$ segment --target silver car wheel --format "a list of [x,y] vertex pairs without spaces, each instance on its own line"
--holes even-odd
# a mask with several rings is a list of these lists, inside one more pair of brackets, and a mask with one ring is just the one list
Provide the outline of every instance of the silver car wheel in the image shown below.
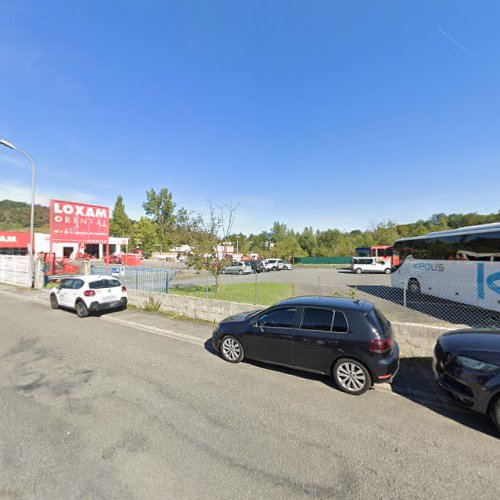
[[366,378],[364,373],[362,369],[357,365],[351,362],[345,362],[340,365],[337,369],[337,377],[339,382],[344,389],[349,392],[356,392],[360,390],[365,386],[366,382]]
[[236,361],[240,357],[241,353],[241,348],[239,343],[234,339],[230,337],[226,337],[222,343],[222,350],[224,357],[230,361]]

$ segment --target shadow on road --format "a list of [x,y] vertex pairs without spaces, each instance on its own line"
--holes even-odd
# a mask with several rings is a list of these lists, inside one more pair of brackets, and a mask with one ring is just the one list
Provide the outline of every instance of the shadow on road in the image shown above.
[[497,438],[498,434],[488,416],[482,415],[469,410],[442,391],[434,380],[431,358],[403,358],[400,363],[400,369],[392,384],[392,391],[443,416],[451,419],[463,425]]
[[[500,323],[500,314],[497,312],[442,299],[428,295],[419,294],[417,295],[407,295],[406,309],[413,310],[449,323],[470,325],[472,327],[487,327],[498,326]],[[377,285],[348,285],[349,287],[354,288],[362,292],[393,303],[402,306],[404,305],[404,295],[403,290],[389,286]]]
[[[392,384],[392,392],[429,409],[440,415],[453,420],[472,429],[494,437],[498,437],[498,433],[488,416],[478,414],[466,408],[441,391],[434,380],[431,358],[403,358],[400,363],[400,369]],[[331,378],[324,375],[311,373],[252,360],[242,361],[262,369],[275,371],[308,380],[314,380],[319,381],[334,389],[339,390]],[[212,346],[211,339],[207,339],[204,345],[206,350],[217,357],[219,355]],[[409,414],[409,421],[413,418]]]

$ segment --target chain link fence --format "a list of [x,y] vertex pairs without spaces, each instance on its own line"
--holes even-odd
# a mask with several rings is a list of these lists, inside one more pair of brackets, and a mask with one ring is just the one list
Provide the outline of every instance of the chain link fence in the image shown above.
[[[475,284],[451,283],[444,282],[432,290],[417,292],[410,292],[407,285],[401,288],[391,287],[391,276],[382,274],[353,274],[349,269],[315,268],[311,269],[302,268],[298,269],[239,275],[221,274],[217,279],[207,272],[184,269],[180,270],[170,284],[169,293],[267,306],[289,297],[305,295],[322,295],[365,300],[374,303],[391,321],[397,321],[456,327],[463,325],[475,327],[500,327],[500,301],[495,309],[488,309],[466,303],[474,303],[477,292]],[[438,297],[449,295],[451,289],[455,300],[447,300]]]

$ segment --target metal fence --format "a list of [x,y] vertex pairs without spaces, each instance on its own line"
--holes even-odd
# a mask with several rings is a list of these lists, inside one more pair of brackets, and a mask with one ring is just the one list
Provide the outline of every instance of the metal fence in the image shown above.
[[28,287],[31,287],[31,278],[29,257],[27,256],[0,255],[0,282]]
[[90,272],[94,275],[111,275],[117,277],[122,284],[126,285],[129,289],[150,292],[159,292],[168,293],[169,284],[178,271],[171,269],[148,268],[129,266],[120,266],[122,265],[113,266],[91,265]]
[[467,305],[478,292],[473,284],[456,286],[452,283],[445,283],[441,286],[459,290],[455,300],[446,300],[439,297],[441,291],[437,289],[427,293],[410,293],[407,287],[397,288],[391,286],[391,276],[382,274],[372,275],[365,274],[359,275],[352,273],[347,269],[320,268],[312,269],[297,268],[290,271],[279,271],[245,275],[222,275],[218,277],[218,291],[215,277],[205,272],[197,272],[190,270],[180,270],[170,284],[169,293],[261,305],[270,305],[288,297],[306,295],[322,295],[366,300],[375,304],[390,320],[456,327],[463,325],[478,327],[500,327],[500,303],[492,309],[487,309],[474,305]]

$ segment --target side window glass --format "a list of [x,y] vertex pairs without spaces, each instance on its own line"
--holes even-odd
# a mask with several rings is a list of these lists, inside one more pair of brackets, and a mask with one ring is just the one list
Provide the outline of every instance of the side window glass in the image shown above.
[[64,280],[61,286],[61,289],[71,289],[73,286],[74,279],[67,279],[65,280]]
[[332,331],[338,333],[345,333],[348,331],[348,327],[347,320],[344,313],[339,311],[335,311],[334,319],[332,327]]
[[294,320],[297,308],[285,308],[281,309],[273,310],[259,317],[258,321],[262,326],[269,327],[273,327],[292,328],[294,325]]
[[327,331],[331,331],[333,319],[333,310],[314,308],[305,308],[302,323],[302,329],[312,330]]
[[77,279],[76,278],[73,282],[73,284],[72,288],[74,289],[78,289],[82,288],[83,284],[84,284],[83,280]]

